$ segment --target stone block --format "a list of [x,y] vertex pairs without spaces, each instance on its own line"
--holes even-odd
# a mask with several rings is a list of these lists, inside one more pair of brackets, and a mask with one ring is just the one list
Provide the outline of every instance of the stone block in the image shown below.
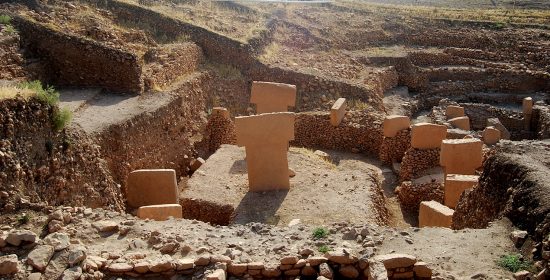
[[487,126],[492,126],[501,131],[501,139],[509,140],[511,135],[510,136],[510,132],[507,129],[500,121],[498,118],[490,118],[488,119],[487,120]]
[[256,113],[258,114],[280,112],[284,112],[288,111],[288,107],[294,107],[296,100],[296,86],[287,84],[280,83],[266,82],[254,81],[252,85],[250,102],[256,105]]
[[347,107],[345,98],[339,98],[333,105],[330,112],[330,121],[332,126],[337,126],[340,124],[344,117],[346,113],[346,107]]
[[436,201],[424,201],[420,203],[419,218],[419,227],[441,227],[452,228],[452,217],[454,213],[454,210]]
[[142,206],[162,204],[177,204],[179,200],[175,169],[142,169],[140,170],[135,170],[129,174],[126,183],[126,192],[128,205],[133,208],[138,208]]
[[469,117],[465,116],[460,117],[454,118],[449,120],[449,123],[454,127],[464,130],[469,131],[470,129],[470,122]]
[[406,116],[394,115],[389,115],[391,116],[386,116],[383,123],[383,133],[384,137],[395,137],[398,132],[402,130],[407,129],[410,127],[410,118]]
[[284,189],[290,189],[288,161],[287,154],[289,141],[294,139],[294,125],[295,117],[294,113],[272,113],[246,117],[239,117],[235,118],[237,142],[238,146],[245,146],[247,167],[250,191],[264,191]]
[[445,205],[449,207],[454,209],[457,205],[461,195],[465,190],[475,187],[477,184],[480,176],[472,175],[447,174],[445,181],[444,189],[445,187],[444,201]]
[[382,262],[387,270],[391,270],[401,268],[406,268],[412,266],[416,263],[416,257],[411,255],[405,254],[385,254],[387,255],[382,255],[375,257],[376,261]]
[[193,171],[193,172],[199,169],[205,162],[205,160],[200,157],[196,159],[194,159],[192,160],[189,165],[191,171]]
[[465,111],[464,107],[452,105],[450,105],[446,107],[446,115],[447,119],[453,119],[459,117],[465,116]]
[[524,116],[527,115],[531,115],[534,103],[533,99],[531,97],[527,97],[523,99],[522,106]]
[[489,145],[493,145],[499,142],[501,138],[501,131],[495,128],[496,127],[489,126],[484,129],[482,133],[482,138],[485,144]]
[[440,164],[445,168],[445,174],[475,175],[475,170],[482,165],[482,147],[483,143],[478,139],[448,139],[441,142]]
[[170,217],[177,218],[182,218],[182,209],[181,205],[177,204],[161,204],[159,205],[153,205],[143,206],[138,209],[137,216],[142,219],[150,219],[160,221],[166,220]]
[[447,130],[446,126],[428,123],[420,123],[412,125],[411,136],[411,147],[419,149],[433,149],[441,147],[441,142],[446,138],[447,134]]
[[213,107],[212,109],[211,116],[221,116],[224,118],[228,119],[230,118],[230,114],[229,110],[223,107]]

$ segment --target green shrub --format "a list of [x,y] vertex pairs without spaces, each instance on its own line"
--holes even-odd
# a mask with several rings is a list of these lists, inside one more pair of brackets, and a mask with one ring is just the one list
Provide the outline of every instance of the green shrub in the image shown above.
[[55,114],[54,115],[54,120],[53,118],[54,124],[54,129],[58,131],[62,130],[71,120],[72,118],[72,113],[69,109],[65,108],[62,108],[64,109],[57,110]]
[[528,261],[522,260],[521,256],[516,254],[508,254],[510,255],[505,255],[500,258],[497,262],[498,265],[510,271],[515,273],[515,272],[523,270],[531,270],[532,268],[532,264]]
[[319,228],[315,228],[312,235],[314,239],[320,239],[326,237],[329,233],[327,229],[320,227]]
[[5,28],[5,31],[6,33],[12,35],[10,34],[15,34],[16,32],[15,28],[11,25],[7,25]]
[[27,224],[30,220],[31,219],[30,215],[26,214],[27,213],[23,213],[19,218],[18,216],[18,220],[19,224]]
[[318,247],[318,251],[322,253],[326,253],[330,251],[332,249],[326,245],[322,245]]
[[18,88],[19,87],[23,89],[28,89],[32,90],[37,93],[36,94],[37,98],[46,103],[53,106],[57,105],[57,104],[59,100],[59,94],[52,86],[44,87],[40,81],[36,80],[36,81],[23,82],[19,84]]
[[11,20],[11,17],[7,15],[0,15],[0,24],[6,25],[10,24]]

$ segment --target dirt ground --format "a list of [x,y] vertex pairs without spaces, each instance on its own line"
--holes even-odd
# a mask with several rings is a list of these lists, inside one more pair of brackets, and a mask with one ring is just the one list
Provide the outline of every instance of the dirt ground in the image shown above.
[[331,157],[331,162],[322,159],[311,150],[299,148],[290,148],[288,155],[290,168],[296,172],[296,176],[290,179],[291,187],[289,191],[280,191],[256,193],[248,192],[248,185],[244,149],[224,144],[188,181],[187,187],[180,185],[183,190],[180,196],[189,199],[198,199],[223,205],[231,205],[235,212],[234,223],[260,222],[276,225],[287,225],[292,219],[299,219],[305,224],[320,225],[341,221],[358,223],[363,222],[385,225],[387,221],[384,202],[380,188],[383,173],[380,163],[363,155],[328,151]]

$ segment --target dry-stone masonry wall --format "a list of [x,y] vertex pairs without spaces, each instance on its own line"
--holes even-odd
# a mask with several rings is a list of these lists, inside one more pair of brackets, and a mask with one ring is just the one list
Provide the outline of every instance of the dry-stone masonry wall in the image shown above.
[[431,149],[423,150],[414,148],[410,148],[405,154],[402,161],[399,176],[400,183],[401,182],[415,178],[423,171],[430,168],[439,166],[439,159],[440,149]]
[[404,156],[406,151],[410,148],[411,135],[410,134],[410,129],[398,131],[395,137],[384,137],[381,144],[380,149],[379,156],[380,160],[386,164],[390,165],[394,162],[401,162]]

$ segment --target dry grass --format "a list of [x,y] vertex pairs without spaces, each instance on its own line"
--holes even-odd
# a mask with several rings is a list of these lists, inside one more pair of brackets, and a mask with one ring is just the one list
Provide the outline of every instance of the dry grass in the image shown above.
[[337,167],[333,162],[328,159],[323,158],[319,156],[314,153],[315,151],[312,149],[301,147],[294,147],[291,149],[298,153],[302,154],[310,158],[317,159],[324,162],[329,168],[334,169]]
[[270,62],[270,61],[278,56],[281,50],[281,46],[277,43],[276,42],[272,42],[271,44],[264,48],[262,55],[261,54],[259,58],[263,61],[266,62]]
[[36,96],[37,92],[31,89],[25,88],[21,88],[14,86],[0,86],[0,100],[8,99],[17,97],[17,96],[21,97],[25,99]]
[[431,19],[443,19],[486,22],[491,22],[499,24],[509,23],[520,24],[527,24],[550,25],[550,10],[518,9],[505,8],[493,9],[473,9],[449,8],[422,6],[415,6],[375,3],[363,3],[353,2],[346,4],[350,6],[357,6],[372,11],[376,14],[387,14],[416,17]]

